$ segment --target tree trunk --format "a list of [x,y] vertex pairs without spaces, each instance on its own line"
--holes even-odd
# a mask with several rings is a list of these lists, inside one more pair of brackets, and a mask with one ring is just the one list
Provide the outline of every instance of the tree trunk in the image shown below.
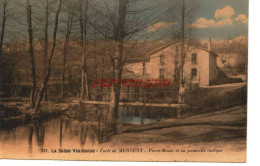
[[[120,85],[118,86],[117,87],[115,83],[113,83],[111,88],[110,91],[110,95],[109,110],[112,122],[112,128],[115,135],[117,132],[117,126],[118,114],[118,110],[120,95]],[[120,80],[121,78],[120,73],[118,67],[117,67],[119,62],[116,59],[114,62],[113,71],[112,71],[114,76],[113,76],[115,80]]]
[[87,71],[87,67],[85,65],[86,70],[85,68],[85,83],[86,91],[85,89],[86,93],[86,99],[89,100],[91,99],[90,93],[90,89],[89,91],[90,87],[89,80]]
[[81,73],[81,95],[80,96],[81,100],[84,100],[85,98],[85,54],[83,50],[82,52],[82,64],[81,68],[82,66]]
[[64,98],[65,84],[65,80],[66,60],[68,47],[69,43],[70,35],[72,27],[73,21],[73,16],[71,15],[68,16],[67,29],[66,36],[64,44],[63,56],[63,60],[62,75],[62,79],[61,94],[61,102],[63,102]]
[[[118,16],[116,28],[115,37],[115,54],[112,60],[112,70],[113,76],[115,80],[120,80],[121,78],[122,69],[121,67],[122,63],[123,49],[123,45],[125,34],[125,25],[127,9],[128,0],[123,0],[125,1],[118,0],[119,4],[118,12]],[[117,132],[118,109],[118,108],[120,96],[120,91],[121,85],[116,85],[115,81],[112,85],[112,86],[110,94],[110,98],[109,109],[112,121],[112,128],[115,135]]]
[[[44,41],[45,39],[44,48],[44,69],[43,80],[46,74],[47,74],[47,70],[48,56],[48,33],[49,17],[49,0],[46,0],[46,6],[45,21],[45,37]],[[46,102],[48,100],[47,91],[47,86],[45,89],[44,96]]]
[[27,4],[27,20],[28,26],[29,42],[29,52],[30,56],[31,70],[32,87],[30,97],[30,103],[32,107],[33,109],[35,105],[35,98],[37,85],[36,84],[36,75],[35,64],[34,53],[33,38],[32,21],[32,13],[31,6],[28,1]]
[[179,73],[180,71],[179,85],[182,85],[184,83],[183,76],[183,70],[184,62],[185,54],[184,56],[185,52],[184,50],[185,48],[185,42],[184,44],[185,40],[185,0],[182,0],[182,18],[181,33],[181,51],[180,62]]
[[0,60],[2,60],[2,51],[4,38],[5,30],[6,18],[6,14],[7,0],[4,0],[3,5],[3,13],[2,28],[1,34],[0,45]]
[[34,108],[35,111],[38,111],[38,109],[42,100],[44,93],[46,87],[51,73],[51,64],[53,56],[55,51],[56,45],[56,38],[58,27],[59,20],[59,16],[61,8],[62,0],[59,1],[59,6],[56,12],[55,17],[55,21],[53,35],[52,48],[49,58],[48,62],[48,66],[47,73],[41,87],[40,92],[38,96],[36,104]]
[[82,52],[82,56],[81,73],[81,90],[80,99],[83,100],[85,99],[85,57],[84,40],[84,31],[83,14],[82,8],[83,2],[83,0],[80,0],[79,8],[80,16],[79,20],[80,22],[80,34],[81,42]]
[[81,82],[81,94],[80,96],[81,100],[84,100],[86,96],[88,100],[90,97],[89,91],[87,70],[86,61],[86,46],[87,42],[86,33],[87,32],[86,28],[87,20],[88,4],[88,0],[86,2],[85,15],[83,12],[83,8],[82,10],[83,5],[83,1],[81,0],[80,3],[79,9],[80,11],[80,28],[81,38],[82,56],[82,60]]
[[[95,49],[94,54],[94,61],[95,75],[95,79],[98,79],[98,72],[97,57],[97,36],[96,31],[95,29],[94,34],[95,39],[94,44]],[[97,85],[96,90],[96,100],[100,99],[99,98],[99,88]],[[96,25],[96,22],[95,23]]]
[[[181,16],[182,20],[181,27],[181,51],[180,60],[179,73],[180,71],[179,80],[179,90],[184,84],[183,73],[183,69],[184,65],[185,55],[184,56],[185,52],[184,50],[185,48],[185,42],[184,44],[185,40],[185,0],[182,0],[182,11]],[[182,102],[182,97],[180,93],[179,92],[178,99],[178,103],[181,104],[182,104],[183,100]],[[177,118],[181,118],[181,108],[178,108],[177,113]]]
[[85,62],[84,60],[85,64],[85,81],[86,95],[86,99],[89,100],[91,99],[90,92],[89,79],[87,67],[86,61],[87,59],[86,53],[87,41],[87,31],[88,15],[87,17],[88,13],[88,0],[86,0],[85,9],[84,25],[83,28],[84,26],[83,30],[84,28],[84,41],[83,39],[84,43],[83,42],[84,46]]
[[63,62],[62,73],[62,77],[61,92],[61,103],[63,103],[64,97],[65,82],[65,66],[66,56],[63,52]]

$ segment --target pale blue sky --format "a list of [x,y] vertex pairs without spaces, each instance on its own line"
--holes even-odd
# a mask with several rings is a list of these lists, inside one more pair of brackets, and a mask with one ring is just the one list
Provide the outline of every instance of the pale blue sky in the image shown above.
[[[193,32],[193,38],[200,39],[205,39],[211,37],[218,40],[224,39],[228,37],[233,37],[248,34],[248,0],[186,0],[187,7],[188,9],[191,3],[196,4],[196,10],[192,16],[192,24],[195,24],[197,20],[197,26],[194,26],[192,30]],[[164,28],[158,29],[153,38],[157,38],[158,39],[168,37],[167,33],[172,30],[172,26],[166,26],[164,23]],[[217,18],[215,15],[217,10],[219,10],[218,14],[222,16]],[[170,23],[170,20],[164,20],[160,22]],[[177,25],[181,21],[176,21]]]
[[248,24],[240,24],[234,23],[235,21],[234,20],[239,14],[243,14],[244,15],[248,18],[248,0],[195,0],[200,2],[201,7],[199,11],[198,17],[203,17],[209,19],[214,19],[215,11],[218,9],[222,9],[226,6],[231,6],[234,10],[235,13],[233,17],[233,26],[226,26],[214,28],[210,28],[198,29],[195,31],[199,34],[196,35],[201,38],[206,38],[209,36],[216,39],[222,39],[227,37],[228,36],[232,36],[243,35],[248,34]]
[[[187,8],[191,8],[191,4],[197,4],[192,14],[192,19],[188,24],[193,24],[192,34],[194,39],[207,39],[211,37],[218,40],[227,38],[228,37],[233,37],[248,34],[248,25],[247,21],[248,17],[248,0],[186,0]],[[172,37],[173,26],[179,25],[180,19],[176,16],[170,14],[172,13],[167,13],[162,16],[162,18],[157,21],[157,24],[152,22],[148,28],[139,33],[142,35],[147,34],[153,32],[150,39],[163,39]],[[15,4],[9,8],[16,14],[19,19],[12,20],[8,20],[6,30],[7,35],[5,40],[21,38],[27,38],[26,21],[26,17],[25,8],[18,4],[14,3],[19,1],[11,1]],[[156,17],[161,14],[170,7],[178,0],[140,0],[136,6],[134,10],[145,8],[153,6],[154,7],[152,10],[148,10],[144,13],[145,17],[140,15],[140,21],[146,21],[146,16]],[[42,33],[41,28],[43,28],[43,24],[40,24],[34,21],[34,28],[39,30],[34,33]],[[94,0],[90,2],[92,2],[94,6],[98,7],[103,1],[99,0]],[[180,14],[180,6],[175,6],[171,12],[175,13]],[[224,15],[216,18],[215,14],[218,9],[222,10],[219,13]],[[34,14],[38,14],[41,12],[38,8],[34,8]],[[113,8],[115,0],[108,0],[112,8]],[[62,22],[60,24],[60,29],[64,26]],[[154,27],[157,31],[153,31]],[[225,11],[227,15],[225,17]],[[138,35],[134,37],[138,38]],[[231,13],[227,14],[231,11]]]

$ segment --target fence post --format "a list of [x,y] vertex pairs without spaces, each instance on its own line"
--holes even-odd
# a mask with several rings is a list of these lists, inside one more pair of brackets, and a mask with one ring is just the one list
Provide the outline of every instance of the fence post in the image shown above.
[[178,106],[177,111],[177,119],[181,119],[181,111],[182,111],[180,106],[179,108]]

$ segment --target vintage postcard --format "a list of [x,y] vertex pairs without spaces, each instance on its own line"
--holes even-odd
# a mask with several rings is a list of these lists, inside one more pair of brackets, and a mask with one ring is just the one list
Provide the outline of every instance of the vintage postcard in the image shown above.
[[47,159],[70,160],[124,161],[233,162],[246,162],[247,118],[248,18],[248,0],[0,0],[0,105],[0,159]]

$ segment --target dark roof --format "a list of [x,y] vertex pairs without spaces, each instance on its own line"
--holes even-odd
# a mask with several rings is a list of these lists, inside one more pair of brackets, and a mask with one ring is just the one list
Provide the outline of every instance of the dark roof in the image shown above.
[[137,58],[129,59],[128,58],[127,63],[132,63],[145,62],[149,62],[150,60],[149,56],[148,58]]
[[150,78],[148,77],[151,75],[147,74],[142,75],[136,74],[132,71],[127,69],[128,68],[124,68],[124,73],[123,71],[122,78],[125,79],[145,79]]

